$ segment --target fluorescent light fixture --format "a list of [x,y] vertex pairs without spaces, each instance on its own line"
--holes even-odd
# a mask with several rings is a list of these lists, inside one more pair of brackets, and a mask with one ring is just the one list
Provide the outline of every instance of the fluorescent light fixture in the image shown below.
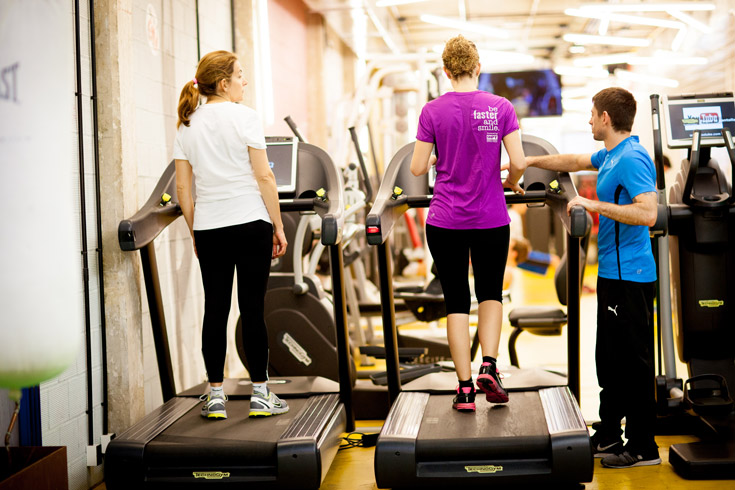
[[633,15],[617,14],[590,8],[580,9],[569,8],[564,11],[565,14],[570,16],[606,20],[635,25],[641,25],[679,29],[684,26],[682,22],[670,20],[638,16]]
[[618,79],[623,80],[651,85],[663,86],[673,88],[679,87],[679,82],[673,79],[648,75],[621,69],[616,69],[614,74]]
[[419,3],[427,1],[425,0],[378,0],[375,4],[376,7],[385,7],[401,5],[415,3]]
[[478,51],[481,64],[488,66],[499,65],[506,65],[511,64],[515,65],[520,64],[530,64],[534,62],[536,58],[531,55],[522,53],[505,51],[496,51],[480,49]]
[[577,67],[591,67],[616,64],[629,64],[630,60],[635,57],[635,53],[619,53],[617,54],[577,58],[573,60],[573,65]]
[[566,41],[581,45],[592,44],[619,46],[646,47],[650,45],[651,41],[648,39],[630,38],[611,36],[600,36],[580,34],[565,34],[562,38]]
[[385,28],[380,20],[375,13],[372,8],[366,9],[368,15],[376,29],[379,33],[387,46],[394,54],[399,54],[400,50],[393,40],[388,32]]
[[591,67],[587,68],[583,67],[567,66],[559,66],[554,68],[554,72],[562,76],[582,77],[589,78],[597,78],[604,79],[609,76],[609,72],[602,68],[595,68]]
[[585,52],[586,48],[583,46],[578,45],[574,45],[569,47],[569,52],[573,54],[580,54]]
[[668,64],[691,65],[705,65],[710,61],[705,57],[683,57],[672,51],[656,50],[651,58],[651,59],[655,60]]
[[657,50],[653,56],[638,56],[633,53],[622,53],[602,56],[578,58],[572,61],[575,67],[592,67],[618,64],[641,65],[704,65],[708,63],[708,59],[703,57],[682,57],[673,52],[661,50]]
[[714,3],[688,2],[676,2],[672,3],[659,4],[651,3],[619,4],[603,3],[605,4],[582,4],[579,9],[588,10],[594,10],[608,12],[663,12],[672,10],[683,11],[710,11],[715,9]]
[[606,35],[608,31],[610,20],[610,19],[606,17],[601,19],[600,20],[598,28],[598,34],[602,36]]
[[672,42],[671,49],[673,51],[678,51],[681,47],[686,37],[688,31],[686,27],[680,29],[674,38]]
[[677,10],[670,10],[672,11],[667,11],[670,15],[676,18],[697,30],[706,34],[712,33],[712,28],[705,24],[695,19],[689,15]]
[[422,14],[419,19],[424,22],[461,31],[472,32],[491,37],[506,39],[510,38],[510,34],[507,30],[489,26],[479,23],[464,21],[463,20],[427,14]]

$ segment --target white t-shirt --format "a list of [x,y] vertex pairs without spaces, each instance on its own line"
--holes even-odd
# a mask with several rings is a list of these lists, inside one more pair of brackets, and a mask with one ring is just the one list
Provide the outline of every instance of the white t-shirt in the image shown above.
[[196,192],[193,230],[201,230],[220,228],[260,220],[271,222],[255,177],[247,148],[266,149],[262,126],[256,112],[248,107],[234,103],[224,102],[200,105],[192,115],[189,127],[180,124],[174,144],[174,159],[187,160],[191,164],[195,180]]

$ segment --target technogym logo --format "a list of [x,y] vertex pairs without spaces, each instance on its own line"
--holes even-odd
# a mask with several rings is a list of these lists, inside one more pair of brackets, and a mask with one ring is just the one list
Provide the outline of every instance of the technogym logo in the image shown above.
[[503,471],[503,466],[489,465],[480,465],[476,466],[465,466],[466,472],[470,473],[474,472],[484,474],[492,474]]
[[699,302],[700,307],[712,308],[716,308],[724,305],[724,301],[720,300],[712,299],[708,299],[710,300],[699,300],[698,304]]
[[202,471],[196,472],[196,470],[193,474],[194,478],[198,479],[213,480],[221,480],[225,478],[230,478],[230,472],[210,471]]

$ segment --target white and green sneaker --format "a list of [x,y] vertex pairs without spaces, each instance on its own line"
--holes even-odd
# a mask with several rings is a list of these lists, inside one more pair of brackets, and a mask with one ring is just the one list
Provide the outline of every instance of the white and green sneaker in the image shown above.
[[255,392],[251,395],[249,417],[265,417],[275,415],[283,414],[289,411],[289,407],[286,401],[282,400],[274,393],[269,390],[267,397],[258,392]]
[[225,407],[225,403],[227,400],[227,395],[220,396],[214,395],[210,394],[205,394],[200,397],[200,400],[204,401],[201,411],[201,416],[210,419],[226,419],[227,417]]

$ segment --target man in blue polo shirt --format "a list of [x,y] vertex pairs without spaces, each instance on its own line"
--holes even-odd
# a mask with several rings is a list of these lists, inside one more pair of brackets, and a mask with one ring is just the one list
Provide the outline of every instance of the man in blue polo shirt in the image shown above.
[[[595,455],[602,458],[602,466],[616,468],[661,464],[653,429],[656,417],[653,348],[653,301],[655,293],[656,267],[652,253],[648,227],[655,223],[657,214],[656,171],[650,156],[631,132],[636,110],[636,102],[632,94],[621,88],[613,87],[602,90],[594,96],[590,122],[594,140],[604,142],[605,148],[591,155],[570,154],[527,157],[527,165],[558,171],[598,170],[597,201],[578,196],[569,201],[568,209],[575,205],[582,205],[587,211],[599,213],[598,258],[596,367],[600,392],[600,423],[592,439]],[[621,423],[625,416],[627,445],[623,446]]]

